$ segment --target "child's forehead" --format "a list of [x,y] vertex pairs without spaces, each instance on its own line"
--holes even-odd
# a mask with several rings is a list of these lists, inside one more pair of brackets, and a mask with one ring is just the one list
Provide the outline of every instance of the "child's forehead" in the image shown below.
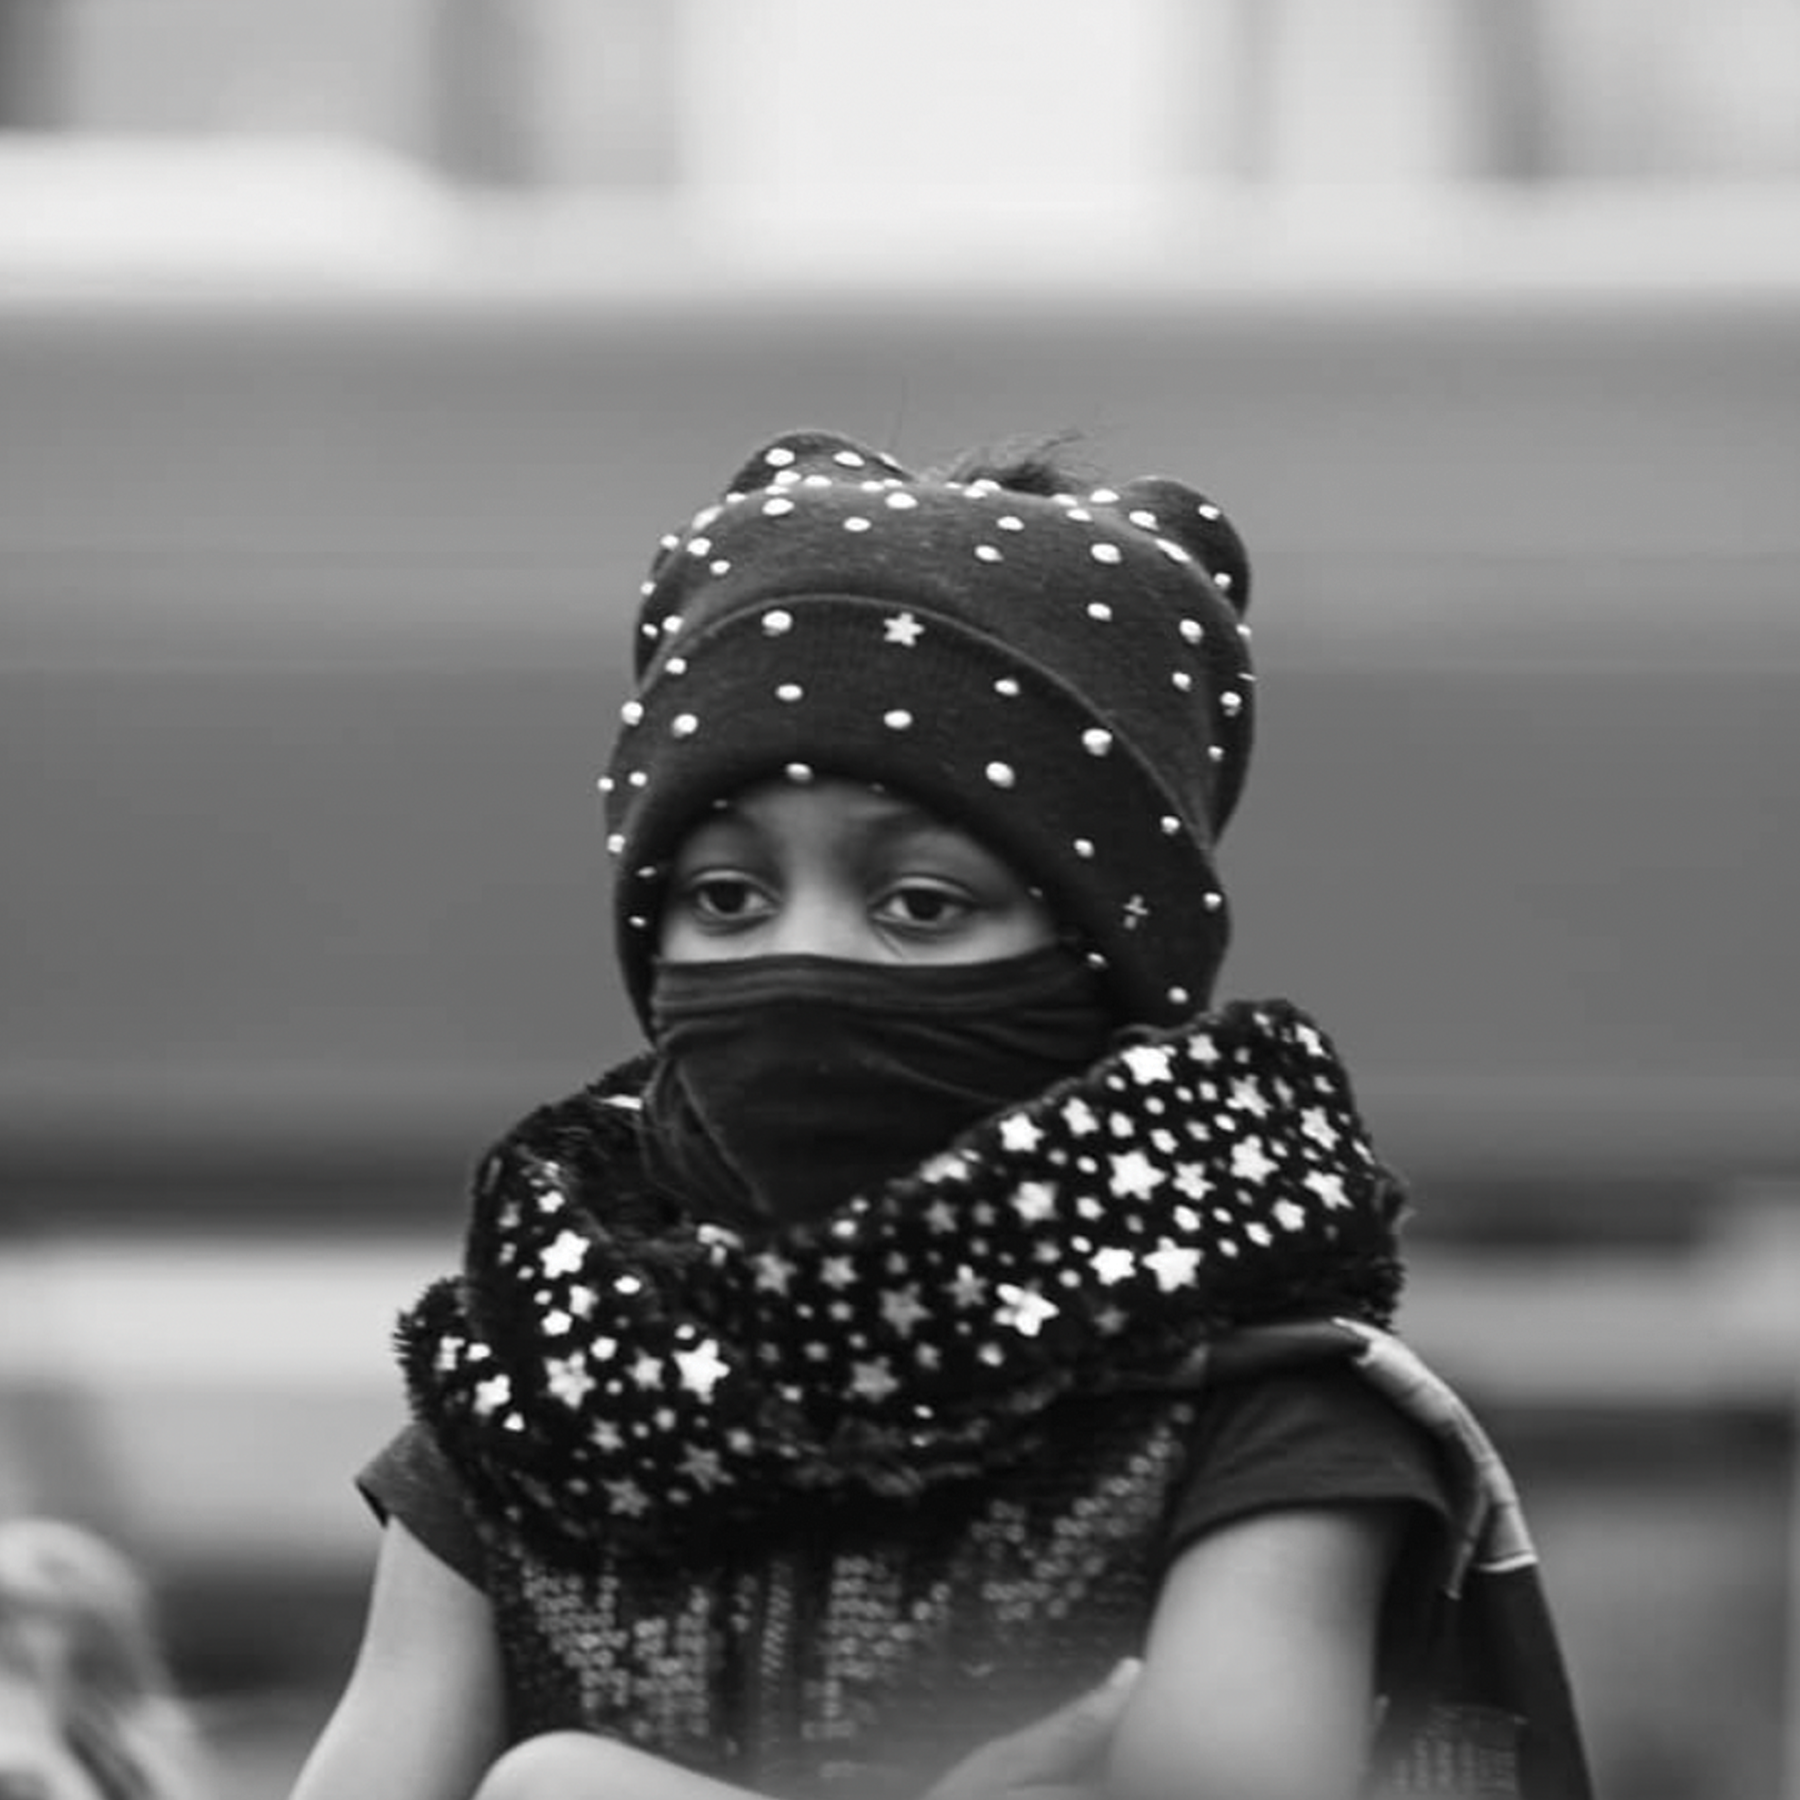
[[981,844],[981,837],[912,798],[885,785],[828,776],[801,783],[779,778],[756,782],[714,801],[708,813],[688,827],[689,840],[707,831],[738,829],[773,833],[799,827],[864,836],[930,836]]

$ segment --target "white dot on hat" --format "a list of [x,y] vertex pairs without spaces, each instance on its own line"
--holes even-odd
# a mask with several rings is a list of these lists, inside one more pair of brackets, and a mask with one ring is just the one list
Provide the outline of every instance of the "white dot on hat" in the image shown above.
[[1130,511],[1127,515],[1130,522],[1142,528],[1154,530],[1159,525],[1156,515],[1148,509],[1138,508]]
[[833,460],[841,466],[852,468],[859,468],[865,466],[865,458],[859,453],[850,449],[842,449],[834,453]]
[[1072,843],[1072,848],[1077,856],[1085,860],[1092,859],[1095,854],[1095,847],[1092,841],[1086,838],[1075,838]]
[[1240,712],[1243,704],[1243,697],[1234,691],[1227,690],[1220,695],[1220,704],[1223,710],[1229,715],[1235,715]]
[[1224,895],[1216,891],[1210,891],[1203,896],[1202,905],[1209,912],[1216,912],[1222,909],[1224,902]]
[[662,550],[674,550],[678,545],[680,540],[674,533],[663,534],[659,541]]
[[865,517],[858,515],[849,517],[844,521],[843,529],[852,533],[859,533],[868,531],[871,527],[871,521]]
[[1177,985],[1170,987],[1167,991],[1167,998],[1173,1005],[1184,1006],[1190,1002],[1190,992],[1184,987]]
[[779,685],[775,690],[775,695],[778,700],[787,704],[797,703],[804,698],[804,689],[799,683],[786,682]]
[[675,717],[670,725],[673,736],[685,738],[693,735],[699,727],[699,719],[693,713],[683,713]]
[[1100,622],[1109,621],[1113,616],[1113,609],[1108,603],[1098,601],[1088,603],[1085,610],[1088,616]]
[[804,476],[802,485],[811,488],[827,488],[833,485],[831,476],[820,473],[812,473]]
[[635,789],[642,789],[647,785],[648,779],[647,772],[640,770],[633,770],[628,773],[627,780],[629,785]]
[[1217,520],[1222,516],[1219,508],[1212,503],[1203,501],[1197,506],[1196,511],[1200,516],[1209,520]]
[[611,794],[614,790],[616,784],[612,776],[604,774],[597,778],[596,787],[601,794]]
[[1156,541],[1158,549],[1168,558],[1178,563],[1186,564],[1191,563],[1193,559],[1188,551],[1180,545],[1166,538],[1158,538]]
[[763,613],[761,622],[764,633],[770,636],[779,636],[789,631],[793,625],[793,617],[786,609],[775,608]]
[[764,459],[769,465],[779,467],[794,463],[795,453],[789,448],[778,445],[766,450]]
[[984,772],[987,780],[997,787],[1010,788],[1015,785],[1016,777],[1015,772],[1011,765],[1001,761],[994,761],[987,764]]
[[1102,486],[1094,489],[1090,492],[1089,498],[1097,503],[1108,504],[1116,502],[1120,497],[1117,492],[1109,487]]
[[1119,546],[1106,542],[1099,542],[1090,546],[1090,557],[1101,564],[1116,565],[1122,562],[1123,554]]
[[1185,618],[1180,621],[1179,630],[1183,639],[1190,644],[1197,644],[1204,640],[1204,629],[1197,620]]
[[994,546],[987,544],[978,544],[974,550],[974,554],[977,559],[988,563],[997,563],[1003,560],[1002,552]]
[[1246,623],[1240,623],[1236,628],[1241,641],[1249,642],[1252,636],[1252,627]]
[[676,657],[670,659],[665,666],[666,673],[671,676],[678,676],[684,674],[688,668],[688,664],[685,658]]
[[628,726],[634,726],[641,722],[644,712],[641,702],[634,699],[626,702],[621,708],[620,718]]
[[616,832],[609,835],[605,841],[605,847],[609,854],[616,855],[622,852],[625,842],[623,833]]
[[722,509],[717,504],[704,508],[694,516],[690,523],[691,529],[702,532],[719,517]]
[[1224,591],[1229,591],[1233,584],[1233,579],[1229,572],[1215,572],[1212,576],[1213,584]]
[[810,766],[804,763],[794,762],[786,765],[784,771],[786,779],[793,783],[803,785],[812,781],[814,772]]
[[1171,676],[1172,683],[1179,691],[1186,692],[1191,691],[1193,684],[1193,676],[1186,670],[1175,670]]
[[883,724],[891,730],[900,731],[909,730],[913,723],[913,716],[909,711],[902,709],[893,709],[883,715]]
[[721,576],[729,572],[731,564],[728,558],[715,558],[709,565],[709,572],[715,576]]
[[1113,744],[1113,734],[1103,729],[1091,728],[1083,732],[1081,741],[1084,749],[1091,755],[1098,756],[1106,755],[1111,749]]
[[872,493],[880,493],[886,484],[880,478],[869,478],[860,482],[858,486],[861,491]]
[[783,488],[798,483],[801,479],[800,470],[791,468],[779,470],[773,477],[771,485],[778,488]]
[[995,692],[1003,697],[1010,698],[1018,697],[1021,691],[1019,682],[1015,678],[1009,677],[1003,677],[996,680],[993,685]]
[[915,508],[918,504],[917,498],[912,494],[902,491],[896,491],[888,494],[885,504],[890,508],[896,510],[907,510]]
[[1159,822],[1160,828],[1164,835],[1176,835],[1181,830],[1181,822],[1175,815],[1165,814],[1160,817]]
[[652,580],[646,579],[639,584],[639,592],[641,596],[647,596],[653,592],[655,584]]
[[689,541],[687,548],[688,553],[696,557],[704,557],[711,551],[711,540],[704,536],[697,536]]
[[1070,506],[1066,511],[1066,517],[1072,521],[1084,523],[1092,522],[1092,516],[1090,512],[1078,506]]
[[1226,753],[1223,747],[1217,744],[1208,746],[1208,759],[1214,763],[1219,763],[1223,761]]
[[1010,532],[1018,532],[1024,529],[1023,521],[1017,515],[1007,514],[999,517],[996,522],[999,529]]
[[780,495],[776,495],[767,500],[763,505],[762,512],[767,516],[778,516],[791,512],[794,504],[790,499]]
[[634,930],[643,930],[648,928],[649,920],[645,915],[631,915],[626,922]]

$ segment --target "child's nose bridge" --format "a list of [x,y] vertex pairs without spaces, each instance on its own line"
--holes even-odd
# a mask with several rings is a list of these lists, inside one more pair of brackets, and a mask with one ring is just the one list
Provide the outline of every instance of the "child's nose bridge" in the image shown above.
[[768,942],[772,954],[809,954],[857,960],[870,959],[869,927],[859,895],[848,892],[842,883],[822,871],[797,873],[791,876]]

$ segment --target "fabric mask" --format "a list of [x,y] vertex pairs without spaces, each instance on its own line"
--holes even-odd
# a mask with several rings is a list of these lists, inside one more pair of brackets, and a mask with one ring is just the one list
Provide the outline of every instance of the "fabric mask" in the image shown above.
[[644,1100],[645,1152],[651,1172],[690,1203],[733,1227],[777,1226],[814,1219],[848,1197],[915,1168],[974,1122],[1088,1065],[1103,1053],[1117,1024],[1096,975],[1066,946],[1054,945],[1016,957],[977,963],[904,967],[798,954],[657,966],[651,1013],[658,1061]]

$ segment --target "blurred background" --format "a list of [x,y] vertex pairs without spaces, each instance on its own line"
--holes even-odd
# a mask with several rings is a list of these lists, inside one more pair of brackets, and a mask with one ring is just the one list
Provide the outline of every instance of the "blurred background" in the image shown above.
[[1338,1036],[1384,1148],[1417,1188],[1408,1333],[1477,1402],[1525,1482],[1606,1792],[1646,1800],[1799,1797],[1800,1046],[1794,1029],[1800,732],[1800,0],[912,0],[903,8],[738,0],[0,0],[0,1510],[50,1510],[108,1532],[146,1566],[238,1797],[281,1795],[349,1667],[376,1535],[349,1482],[402,1416],[387,1340],[396,1309],[457,1253],[462,1171],[494,1131],[632,1045],[610,964],[593,786],[625,688],[626,625],[650,550],[775,429],[825,423],[921,460],[996,434],[1076,427],[1112,473],[1178,473],[1223,499],[1253,547],[1263,704],[1257,769],[1225,863],[1241,927],[1226,990],[1294,995]]

